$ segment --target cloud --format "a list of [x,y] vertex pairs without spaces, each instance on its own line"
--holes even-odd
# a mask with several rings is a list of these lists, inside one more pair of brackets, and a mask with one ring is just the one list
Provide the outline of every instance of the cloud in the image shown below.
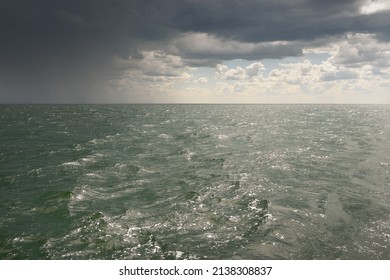
[[388,0],[367,0],[361,7],[360,11],[364,14],[371,14],[383,11],[390,10],[390,4]]
[[230,69],[225,65],[219,63],[216,67],[216,73],[220,79],[224,80],[251,81],[262,76],[262,73],[265,69],[264,65],[260,62],[256,62],[251,64],[245,68],[239,67],[240,66]]
[[[379,85],[379,84],[387,81],[383,75],[374,75],[372,66],[367,66],[360,68],[349,68],[341,64],[336,64],[336,62],[332,57],[319,63],[313,63],[308,60],[292,63],[282,63],[268,73],[268,75],[263,72],[263,68],[261,63],[253,63],[245,68],[239,67],[230,68],[222,64],[217,65],[216,70],[216,74],[220,84],[224,91],[239,92],[252,92],[254,96],[265,94],[281,95],[290,94],[300,95],[302,93],[313,96],[328,92],[336,88],[340,91],[341,86],[345,92],[361,91],[373,87],[373,84]],[[248,74],[252,68],[259,69],[253,76]],[[389,73],[388,68],[384,72]]]
[[334,44],[334,50],[332,54],[334,59],[335,63],[345,65],[349,67],[361,67],[367,65],[371,65],[377,67],[390,67],[390,42],[385,42],[376,40],[375,36],[371,34],[347,34],[344,40]]
[[[352,34],[333,54],[334,63],[351,67],[369,64],[375,67],[387,67],[390,17],[387,2],[370,2],[366,0],[281,0],[277,1],[261,0],[165,0],[110,0],[2,0],[0,11],[0,102],[114,102],[118,96],[114,94],[115,85],[127,90],[131,97],[134,91],[142,92],[142,86],[159,82],[167,86],[192,79],[191,71],[196,67],[215,67],[227,60],[244,59],[256,63],[260,60],[303,56],[303,49],[314,48],[325,41],[339,43],[346,34]],[[262,76],[261,64],[249,68],[220,69],[221,79],[243,81]],[[354,76],[346,70],[343,75],[334,76],[330,75],[328,79]],[[362,36],[353,34],[366,34]]]
[[351,31],[356,32],[364,32],[373,31],[377,28],[389,24],[390,19],[378,14],[365,15],[361,13],[361,7],[366,1],[357,0],[337,1],[323,1],[315,0],[293,1],[289,0],[279,1],[256,0],[242,1],[230,1],[216,0],[211,3],[207,1],[181,1],[185,3],[180,5],[170,24],[183,33],[193,32],[211,34],[215,36],[242,42],[251,42],[256,43],[260,42],[281,41],[312,40],[325,36],[332,36]]
[[255,60],[263,59],[280,58],[291,56],[298,56],[302,54],[302,50],[303,44],[299,42],[292,42],[278,41],[272,42],[250,43],[236,41],[217,37],[204,33],[186,33],[175,38],[170,41],[167,50],[188,59],[214,59],[214,61],[218,61],[238,59]]
[[142,51],[139,58],[131,58],[125,59],[118,57],[115,58],[112,68],[120,69],[116,79],[109,80],[110,92],[115,96],[115,92],[120,93],[126,102],[164,102],[164,100],[160,99],[162,94],[158,95],[159,92],[164,92],[178,82],[189,82],[194,76],[190,73],[193,69],[185,64],[181,57],[168,54],[162,51]]
[[167,54],[161,51],[146,51],[142,53],[142,59],[130,59],[129,64],[129,68],[135,69],[140,71],[144,76],[151,77],[178,77],[182,76],[185,71],[189,69],[189,67],[185,66],[181,58],[182,57]]

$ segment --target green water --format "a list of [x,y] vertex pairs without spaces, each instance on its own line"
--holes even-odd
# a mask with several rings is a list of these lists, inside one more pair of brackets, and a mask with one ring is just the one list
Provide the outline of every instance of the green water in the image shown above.
[[384,105],[106,105],[8,106],[2,105],[0,112],[0,259],[390,259],[390,106]]

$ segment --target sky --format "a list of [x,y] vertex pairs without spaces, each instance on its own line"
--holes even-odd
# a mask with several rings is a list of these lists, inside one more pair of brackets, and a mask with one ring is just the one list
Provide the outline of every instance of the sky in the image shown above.
[[105,0],[1,0],[0,8],[0,103],[367,103],[390,104],[390,0]]

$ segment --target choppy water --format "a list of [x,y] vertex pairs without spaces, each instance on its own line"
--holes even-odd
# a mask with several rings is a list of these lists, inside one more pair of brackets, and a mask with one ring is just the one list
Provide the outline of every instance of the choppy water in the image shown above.
[[390,106],[358,105],[97,105],[36,106],[0,106],[0,259],[335,259],[390,259]]

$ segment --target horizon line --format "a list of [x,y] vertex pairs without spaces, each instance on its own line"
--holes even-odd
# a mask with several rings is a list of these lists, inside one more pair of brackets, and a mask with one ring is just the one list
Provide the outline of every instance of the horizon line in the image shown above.
[[390,103],[173,103],[163,102],[159,103],[159,102],[155,103],[149,102],[137,102],[133,103],[129,102],[119,103],[96,103],[90,102],[92,103],[0,103],[0,106],[17,106],[22,105],[20,106],[49,105],[59,105],[57,106],[66,105],[390,105]]

